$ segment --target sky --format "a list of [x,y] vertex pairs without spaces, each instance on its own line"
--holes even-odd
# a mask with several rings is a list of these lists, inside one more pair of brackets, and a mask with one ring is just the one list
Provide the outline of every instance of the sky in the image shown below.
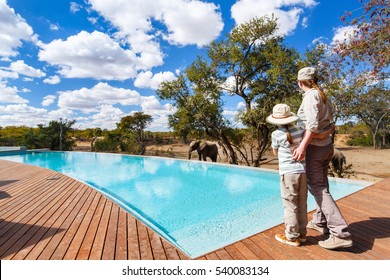
[[[285,44],[303,53],[317,42],[331,45],[337,40],[342,40],[348,30],[353,29],[339,20],[346,12],[355,10],[362,5],[358,0],[206,0],[80,0],[75,1],[55,0],[0,0],[0,127],[25,125],[31,127],[61,119],[76,120],[75,129],[91,128],[114,129],[122,117],[140,111],[152,116],[153,120],[147,131],[170,131],[167,122],[168,116],[176,111],[171,102],[159,100],[154,92],[162,81],[171,81],[195,60],[196,56],[205,54],[205,47],[214,40],[224,38],[236,25],[247,21],[254,17],[275,14],[279,21],[279,33],[285,36]],[[226,97],[224,112],[226,118],[232,120],[242,105],[238,99]]]

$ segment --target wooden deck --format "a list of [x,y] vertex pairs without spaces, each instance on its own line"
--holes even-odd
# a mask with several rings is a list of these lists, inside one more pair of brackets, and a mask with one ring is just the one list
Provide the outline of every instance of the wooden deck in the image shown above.
[[[112,260],[116,259],[149,260],[188,260],[187,256],[127,212],[88,186],[59,173],[50,170],[12,162],[0,160],[0,259],[54,260],[97,259]],[[354,247],[337,251],[326,250],[317,245],[318,241],[323,239],[317,232],[309,230],[307,243],[297,248],[281,244],[274,239],[275,233],[283,233],[284,226],[280,225],[210,253],[197,259],[238,260],[274,259],[279,260],[321,260],[325,259],[348,260],[390,260],[390,177],[367,188],[338,201],[339,208],[350,225],[350,230],[353,235]]]

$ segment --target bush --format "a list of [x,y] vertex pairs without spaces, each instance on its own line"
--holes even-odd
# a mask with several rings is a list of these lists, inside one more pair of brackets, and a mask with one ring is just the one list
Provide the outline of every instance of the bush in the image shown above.
[[347,140],[347,142],[346,144],[350,146],[373,146],[373,143],[372,136],[367,134],[360,130],[356,131],[355,131],[350,135],[351,139]]

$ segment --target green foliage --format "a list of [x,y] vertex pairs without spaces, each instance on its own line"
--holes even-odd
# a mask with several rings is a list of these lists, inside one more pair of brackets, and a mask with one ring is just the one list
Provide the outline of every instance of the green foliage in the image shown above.
[[117,130],[112,130],[114,131],[106,131],[103,135],[103,139],[101,139],[97,140],[94,144],[94,150],[98,152],[119,152],[120,150],[121,136]]
[[360,130],[356,130],[350,135],[350,139],[348,140],[347,140],[346,144],[352,146],[373,146],[373,142],[372,137],[370,134],[367,134]]
[[54,120],[49,122],[48,126],[38,125],[39,129],[41,130],[43,134],[47,136],[47,143],[50,149],[53,150],[68,151],[72,149],[76,141],[70,137],[70,133],[74,131],[72,127],[75,123],[75,120],[64,120],[60,119],[58,122]]
[[0,145],[9,146],[25,146],[29,149],[48,148],[52,150],[72,150],[72,149],[76,141],[70,137],[73,130],[74,120],[69,121],[60,119],[60,121],[50,121],[48,125],[40,125],[36,128],[31,128],[24,126],[17,127],[11,126],[0,129]]
[[150,115],[145,114],[142,112],[136,112],[132,115],[124,116],[118,124],[117,122],[117,129],[121,136],[119,145],[121,151],[130,153],[141,154],[141,155],[145,153],[145,140],[144,131],[147,126],[151,124],[152,118]]

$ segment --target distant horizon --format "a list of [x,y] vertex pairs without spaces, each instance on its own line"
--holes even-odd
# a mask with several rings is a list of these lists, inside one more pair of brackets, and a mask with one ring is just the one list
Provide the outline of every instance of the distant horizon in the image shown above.
[[[346,12],[358,9],[362,4],[357,0],[341,2],[334,0],[287,0],[283,1],[263,0],[216,0],[212,1],[156,0],[122,0],[110,1],[98,0],[56,1],[55,5],[49,0],[32,1],[0,0],[1,35],[0,40],[0,126],[23,126],[32,127],[61,119],[76,120],[75,128],[80,129],[92,128],[113,129],[122,117],[140,111],[152,116],[153,122],[149,128],[150,132],[169,132],[168,115],[173,114],[175,109],[170,102],[159,100],[154,91],[162,81],[171,81],[195,60],[196,56],[205,54],[205,47],[214,40],[221,39],[237,25],[256,17],[274,14],[279,18],[279,33],[285,36],[285,44],[295,49],[302,54],[319,42],[329,45],[344,38],[353,28],[344,24],[340,19]],[[243,106],[242,101],[236,97],[224,96],[224,116],[231,121]]]

